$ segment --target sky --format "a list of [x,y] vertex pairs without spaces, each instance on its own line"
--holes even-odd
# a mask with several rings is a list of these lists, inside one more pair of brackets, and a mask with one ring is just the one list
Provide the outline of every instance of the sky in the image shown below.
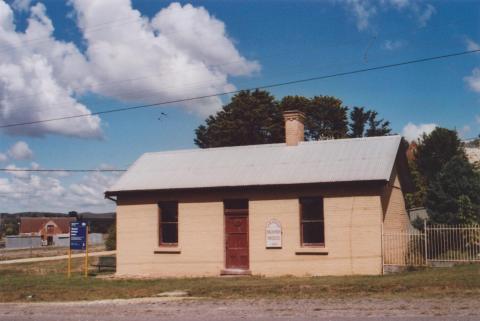
[[[66,1],[0,0],[0,126],[103,111],[118,108],[200,96],[275,83],[336,73],[480,48],[480,1],[359,0],[289,1],[211,1],[175,2],[155,0],[72,0]],[[0,129],[0,168],[125,169],[144,152],[193,148],[194,130],[229,100],[230,96],[217,97],[130,111],[4,128]],[[412,140],[438,126],[456,129],[462,138],[477,137],[480,131],[480,54],[472,54],[449,59],[275,88],[270,91],[277,99],[287,95],[327,95],[339,97],[347,107],[361,106],[378,111],[380,116],[390,121],[394,132]],[[103,193],[118,177],[120,173],[67,173],[9,172],[0,174],[0,212],[41,211],[83,211],[104,212],[114,210],[114,202],[104,199]]]

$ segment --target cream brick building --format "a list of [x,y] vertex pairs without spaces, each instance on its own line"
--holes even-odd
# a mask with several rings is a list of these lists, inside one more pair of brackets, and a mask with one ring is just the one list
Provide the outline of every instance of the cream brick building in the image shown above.
[[411,186],[406,159],[400,136],[394,136],[303,142],[303,116],[297,112],[287,112],[285,116],[286,126],[286,144],[279,144],[187,150],[143,154],[105,195],[117,203],[117,276],[215,276],[233,274],[249,274],[270,276],[285,275],[325,275],[378,274],[382,273],[382,230],[391,231],[407,230],[409,223],[402,193]]

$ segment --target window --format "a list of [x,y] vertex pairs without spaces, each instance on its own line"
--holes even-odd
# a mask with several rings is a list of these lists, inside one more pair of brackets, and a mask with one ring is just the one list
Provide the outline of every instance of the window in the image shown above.
[[248,199],[227,199],[229,200],[224,200],[224,209],[228,211],[229,210],[235,211],[236,210],[248,210]]
[[158,204],[159,208],[159,245],[162,246],[169,245],[173,246],[178,244],[178,202],[162,202]]
[[309,197],[307,198],[301,198],[300,203],[301,219],[300,217],[301,225],[301,246],[324,246],[325,244],[324,221],[323,198],[319,197]]
[[53,234],[54,232],[54,225],[47,225],[47,234]]

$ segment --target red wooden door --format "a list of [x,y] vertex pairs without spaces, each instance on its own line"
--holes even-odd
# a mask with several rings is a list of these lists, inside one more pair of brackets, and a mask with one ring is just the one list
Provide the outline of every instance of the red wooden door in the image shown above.
[[226,250],[226,269],[249,269],[249,253],[248,230],[248,213],[246,210],[244,213],[226,214],[225,217]]

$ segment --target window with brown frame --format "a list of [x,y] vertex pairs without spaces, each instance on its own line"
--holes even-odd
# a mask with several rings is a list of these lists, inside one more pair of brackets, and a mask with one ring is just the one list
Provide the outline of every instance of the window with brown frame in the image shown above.
[[178,243],[178,202],[162,202],[158,204],[159,208],[159,246],[176,246]]
[[325,241],[323,199],[322,197],[306,197],[304,198],[300,198],[300,212],[301,234],[301,246],[325,246]]

